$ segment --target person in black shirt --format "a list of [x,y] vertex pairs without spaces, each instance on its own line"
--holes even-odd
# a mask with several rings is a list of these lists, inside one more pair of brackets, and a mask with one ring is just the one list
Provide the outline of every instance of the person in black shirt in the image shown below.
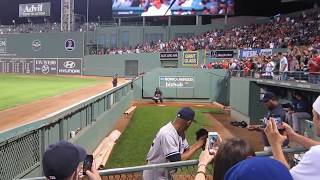
[[155,103],[158,103],[159,100],[161,104],[162,102],[163,104],[163,98],[161,90],[158,88],[157,87],[154,93],[154,95],[152,99],[153,99]]
[[[282,122],[285,122],[286,117],[286,113],[284,109],[283,109],[281,105],[278,101],[274,93],[270,92],[266,92],[261,100],[264,105],[267,109],[268,110],[264,117],[264,127],[265,127],[268,120],[272,117],[280,117]],[[264,142],[265,148],[263,149],[268,150],[269,150],[270,145],[266,136],[264,132],[262,130],[262,137]],[[283,146],[287,146],[289,142],[287,141],[285,141],[283,145]]]
[[303,120],[311,119],[311,115],[308,112],[308,105],[307,101],[303,98],[303,96],[300,92],[296,92],[294,95],[294,98],[292,102],[292,108],[288,109],[288,111],[286,117],[288,121],[288,123],[292,126],[294,131],[298,133],[302,133],[302,130],[300,126],[300,121]]

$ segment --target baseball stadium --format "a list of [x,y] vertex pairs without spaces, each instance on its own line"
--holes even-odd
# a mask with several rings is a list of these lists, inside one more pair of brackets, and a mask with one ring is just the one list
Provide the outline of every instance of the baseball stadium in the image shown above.
[[22,179],[31,180],[53,179],[58,180],[101,179],[166,180],[186,179],[195,180],[320,180],[320,63],[320,0],[101,0],[0,0],[0,180]]

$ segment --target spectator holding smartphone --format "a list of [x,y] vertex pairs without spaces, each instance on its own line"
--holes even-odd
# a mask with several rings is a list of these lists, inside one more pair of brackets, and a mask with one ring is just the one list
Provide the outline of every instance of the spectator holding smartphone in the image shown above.
[[[208,141],[205,150],[200,154],[197,174],[195,180],[205,180],[206,166],[213,161],[214,170],[213,174],[215,180],[223,180],[226,172],[234,165],[241,161],[251,157],[255,156],[255,153],[252,147],[244,139],[234,138],[228,139],[222,142],[221,138],[219,137],[213,149],[209,150],[208,144],[209,140]],[[213,150],[213,153],[208,153],[212,151]]]
[[[85,159],[87,154],[85,150],[81,147],[68,142],[63,140],[55,144],[51,144],[48,148],[43,155],[42,163],[44,175],[48,179],[78,180],[82,176],[81,169],[82,168],[81,164]],[[85,172],[87,175],[89,180],[102,180],[95,166],[95,163],[92,163],[91,172],[89,169]]]
[[[287,124],[283,123],[284,128],[287,136],[281,135],[276,127],[275,121],[273,120],[269,121],[265,130],[265,133],[271,145],[274,158],[282,163],[289,168],[290,168],[288,163],[281,148],[281,144],[287,139],[309,149],[304,155],[301,161],[297,165],[290,169],[292,177],[296,180],[316,180],[320,179],[320,163],[319,159],[320,155],[320,142],[311,139],[298,134]],[[316,100],[313,105],[313,121],[315,130],[317,135],[320,136],[320,95]]]

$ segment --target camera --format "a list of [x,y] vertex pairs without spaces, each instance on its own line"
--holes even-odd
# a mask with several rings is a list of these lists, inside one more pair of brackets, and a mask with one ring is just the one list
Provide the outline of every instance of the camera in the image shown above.
[[217,132],[209,132],[208,135],[208,148],[209,154],[213,154],[214,152],[214,148],[219,137],[217,136],[219,136]]

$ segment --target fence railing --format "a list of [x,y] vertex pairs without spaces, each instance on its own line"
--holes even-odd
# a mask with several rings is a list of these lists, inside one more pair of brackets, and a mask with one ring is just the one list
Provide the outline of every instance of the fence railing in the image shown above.
[[[163,170],[167,172],[174,179],[182,179],[180,180],[188,179],[193,180],[196,175],[198,166],[198,160],[190,160],[188,161],[184,161],[168,163],[149,165],[122,168],[108,169],[99,171],[99,172],[103,179],[115,179],[119,180],[126,179],[143,179],[143,171],[150,170]],[[299,161],[299,155],[307,150],[301,147],[297,147],[295,148],[287,148],[282,150],[287,154],[289,154],[288,159],[291,165],[292,166],[296,165]],[[207,178],[212,180],[213,165],[209,165],[207,172]],[[256,152],[256,156],[272,156],[272,152],[261,151],[263,152]],[[46,177],[37,177],[35,178],[23,179],[26,180],[44,180]]]
[[280,81],[293,81],[301,83],[305,83],[320,84],[320,72],[312,72],[312,73],[304,71],[298,71],[278,72],[257,71],[249,70],[251,71],[241,70],[231,70],[233,71],[229,71],[231,76],[234,77],[247,77],[259,79],[282,80]]
[[[106,91],[68,107],[60,111],[38,120],[32,123],[21,126],[4,132],[0,132],[0,162],[0,179],[3,180],[20,178],[33,171],[37,171],[40,176],[41,172],[41,163],[42,155],[48,145],[59,141],[63,139],[78,143],[86,148],[90,153],[93,149],[112,127],[112,125],[119,116],[119,118],[131,101],[129,94],[131,87],[131,82],[127,82],[119,86]],[[88,138],[90,137],[88,129],[92,128],[95,138],[91,139],[88,143],[83,143],[80,138]],[[106,118],[106,114],[111,117]]]

